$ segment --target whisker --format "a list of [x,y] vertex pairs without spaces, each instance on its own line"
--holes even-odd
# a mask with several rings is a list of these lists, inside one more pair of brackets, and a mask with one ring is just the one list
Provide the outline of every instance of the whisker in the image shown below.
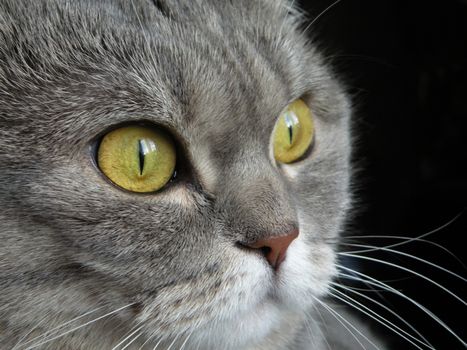
[[353,289],[346,286],[341,285],[337,283],[331,282],[331,284],[337,287],[358,295],[358,296],[362,297],[379,306],[385,310],[390,313],[401,321],[416,333],[424,342],[433,348],[433,346],[418,330],[402,317],[385,305],[364,294],[354,290]]
[[[404,245],[408,243],[417,242],[425,243],[436,247],[444,251],[452,257],[465,269],[467,269],[467,266],[463,263],[461,259],[459,258],[447,248],[440,244],[432,241],[421,238],[412,237],[404,236],[380,235],[371,235],[359,236],[348,236],[342,237],[342,241],[348,238],[353,238],[361,240],[362,239],[396,239],[403,240],[403,242],[383,246],[383,248],[392,248]],[[382,247],[375,246],[373,248],[358,250],[353,253],[362,253],[376,251]]]
[[[102,306],[87,312],[64,323],[49,330],[48,330],[42,334],[31,339],[21,344],[21,341],[17,344],[11,349],[13,350],[19,346],[20,345],[25,346],[25,345],[38,340],[47,336],[51,333],[63,328],[69,324],[74,322],[91,314],[96,312],[101,309],[105,307]],[[47,317],[46,317],[34,328],[27,334],[29,334],[41,324],[43,323]]]
[[317,298],[313,296],[313,298],[329,312],[353,337],[360,345],[364,350],[366,350],[366,348],[356,336],[342,321],[346,322],[353,329],[369,342],[372,345],[377,349],[379,350],[379,348],[372,342],[361,332],[353,325],[346,319],[336,311],[333,309],[328,305]]
[[[117,348],[123,344],[136,333],[140,331],[144,326],[141,326],[136,329],[137,330],[132,331],[134,328],[138,326],[137,324],[136,326],[132,328],[133,329],[129,331],[132,332],[127,336],[125,338],[112,348],[112,350],[116,350]],[[141,323],[142,322],[138,323],[141,324]]]
[[[146,344],[150,342],[156,335],[157,331],[154,331],[151,335],[147,337],[147,338],[143,343],[138,350],[142,350]],[[157,347],[162,340],[161,338],[157,344],[156,345],[156,349]]]
[[[309,335],[309,339],[313,342],[309,345],[311,345],[313,349],[318,347],[316,343],[316,338],[314,335],[313,329],[311,323],[312,322],[319,323],[311,316],[311,312],[305,312],[305,316],[303,320],[306,333]],[[312,307],[315,311],[319,313],[319,309],[317,308],[315,304],[313,304]],[[326,343],[327,341],[324,336],[323,339]],[[324,321],[321,314],[320,315],[321,319]]]
[[[371,285],[366,282],[367,281],[360,279],[362,278],[356,278],[357,281],[364,284],[364,285],[369,288],[367,290],[363,289],[361,289],[359,290],[366,291],[370,291],[376,294],[381,300],[386,301],[385,297],[381,294],[383,292],[387,290],[385,289],[376,289],[375,285]],[[337,263],[339,264],[336,264],[337,267],[341,266],[341,264]],[[352,288],[356,288],[352,286]],[[349,287],[351,286],[346,286]]]
[[[177,340],[179,338],[180,334],[178,334],[174,339],[167,349],[168,350],[170,350]],[[156,350],[156,348],[152,349],[155,350]]]
[[141,331],[140,333],[136,335],[133,339],[124,346],[121,350],[125,350],[127,348],[142,335],[144,334],[144,331]]
[[155,350],[159,347],[158,346],[162,343],[163,338],[161,338],[156,344],[154,348],[152,349]]
[[[383,289],[376,289],[375,287],[371,286],[368,287],[370,288],[361,288],[353,286],[350,286],[346,285],[347,288],[357,291],[360,291],[369,293],[369,292],[374,293],[381,294],[379,293],[386,291]],[[358,281],[362,283],[364,283],[364,281],[362,281],[357,278]],[[385,299],[381,297],[383,300]],[[338,278],[340,277],[338,276],[337,276]],[[336,284],[339,285],[341,284]]]
[[[321,321],[321,325],[327,329],[328,328],[323,316],[320,310],[315,306],[317,305],[313,305],[313,307],[318,314],[322,322]],[[323,339],[325,343],[328,350],[332,350],[332,349],[327,339],[327,337],[323,337]],[[311,336],[311,332],[310,330],[310,334]]]
[[194,328],[191,333],[190,333],[182,344],[180,348],[179,349],[179,350],[183,350],[183,349],[191,336],[193,334],[194,330]]
[[[407,239],[401,242],[386,246],[386,248],[393,248],[398,246],[407,244],[412,242],[419,241],[446,228],[453,223],[459,219],[459,217],[463,215],[466,209],[463,210],[447,222],[439,227],[418,236],[414,237],[393,236],[375,235],[371,236],[359,235],[346,236],[342,237],[343,239],[350,238],[362,239],[371,238],[394,238]],[[456,258],[459,262],[461,260],[443,246],[431,241],[425,241],[440,247],[446,251]],[[465,266],[461,261],[461,263],[465,268]]]
[[[48,319],[49,315],[46,315],[46,316],[42,318],[40,322],[35,326],[31,328],[31,330],[21,337],[17,343],[15,344],[11,350],[16,350],[19,345],[21,345],[24,340],[31,334],[42,324]],[[44,333],[45,334],[34,338],[33,339],[39,338],[44,336],[48,332]]]
[[384,326],[410,343],[417,348],[423,350],[423,349],[407,337],[409,337],[422,344],[429,348],[434,349],[433,347],[425,343],[414,336],[378,314],[366,306],[345,294],[341,292],[336,289],[331,287],[333,290],[341,295],[345,296],[348,300],[343,297],[330,293],[330,295],[361,312],[377,322]]
[[341,2],[341,0],[337,0],[334,2],[326,8],[310,22],[307,26],[303,31],[305,34],[311,26],[321,17],[339,3]]
[[365,274],[346,267],[341,265],[337,267],[358,275],[361,276],[360,278],[345,273],[339,272],[339,275],[354,280],[362,281],[362,277],[365,278],[366,283],[380,287],[386,288],[384,289],[395,294],[406,300],[414,305],[429,316],[446,330],[465,346],[467,345],[463,339],[459,336],[437,316],[431,311],[424,306],[413,299],[407,296],[396,289],[370,276]]
[[131,303],[124,306],[106,314],[95,319],[87,322],[83,324],[65,332],[59,335],[53,337],[44,341],[34,345],[27,348],[27,350],[37,348],[37,347],[45,344],[62,337],[70,333],[82,328],[102,319],[121,311],[122,310],[135,304],[137,303]]
[[[317,341],[315,336],[314,335],[313,329],[307,317],[306,316],[304,320],[305,326],[306,332],[307,332],[312,343],[313,344],[309,344],[314,348],[317,348]],[[327,343],[327,341],[324,336],[324,339]]]
[[367,260],[380,263],[381,264],[390,266],[410,273],[423,279],[431,283],[444,291],[449,294],[460,302],[465,306],[467,306],[467,302],[466,302],[461,298],[442,285],[427,277],[417,272],[402,266],[386,261],[379,259],[374,258],[365,256],[361,256],[353,254],[340,252],[339,254],[344,256],[358,258],[358,259]]
[[[349,246],[365,248],[372,248],[375,250],[379,250],[389,252],[400,255],[408,257],[415,260],[419,261],[436,268],[441,270],[467,283],[467,279],[443,267],[426,260],[410,254],[396,250],[383,247],[377,247],[369,245],[357,244],[345,243],[345,245]],[[357,250],[355,251],[348,251],[344,252],[353,254],[362,253],[362,250]]]

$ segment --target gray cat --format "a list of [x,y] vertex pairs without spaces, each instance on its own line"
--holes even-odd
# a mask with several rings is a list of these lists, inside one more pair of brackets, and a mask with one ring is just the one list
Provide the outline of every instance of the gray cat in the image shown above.
[[350,204],[350,103],[339,81],[301,30],[302,14],[285,0],[68,0],[0,0],[0,348],[5,349],[327,349],[385,348],[359,321],[325,300],[331,282],[336,273],[336,243]]

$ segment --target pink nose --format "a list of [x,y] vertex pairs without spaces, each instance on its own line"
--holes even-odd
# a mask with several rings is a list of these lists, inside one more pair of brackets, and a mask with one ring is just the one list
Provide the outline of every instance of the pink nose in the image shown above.
[[284,261],[286,256],[286,252],[290,244],[294,239],[298,237],[299,232],[298,229],[295,229],[283,236],[273,237],[262,239],[252,243],[244,245],[250,248],[255,249],[261,250],[269,263],[273,269],[277,270],[282,262]]

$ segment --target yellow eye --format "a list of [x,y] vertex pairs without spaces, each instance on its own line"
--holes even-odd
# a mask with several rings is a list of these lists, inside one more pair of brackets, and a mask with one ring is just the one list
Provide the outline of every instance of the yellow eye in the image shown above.
[[117,185],[127,190],[135,192],[153,192],[159,190],[169,181],[173,174],[175,168],[176,158],[176,153],[174,143],[168,134],[161,130],[147,128],[139,126],[128,126],[114,130],[105,135],[100,144],[98,151],[98,164],[102,172],[113,182]]
[[314,126],[312,113],[303,100],[297,99],[289,105],[285,111],[280,116],[275,127],[273,137],[273,142],[274,156],[277,161],[283,163],[291,163],[297,160],[304,155],[312,143],[314,132]]

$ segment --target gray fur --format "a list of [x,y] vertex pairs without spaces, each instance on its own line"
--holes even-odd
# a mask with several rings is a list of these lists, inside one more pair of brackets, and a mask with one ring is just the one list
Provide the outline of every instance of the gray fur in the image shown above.
[[[349,101],[334,76],[300,30],[300,13],[283,0],[164,0],[156,1],[144,0],[1,0],[0,5],[0,242],[0,348],[25,349],[60,334],[57,330],[41,338],[30,340],[91,310],[96,310],[71,325],[78,326],[129,304],[131,305],[93,324],[41,345],[40,349],[110,349],[140,324],[142,335],[132,344],[136,350],[146,341],[150,350],[160,341],[159,349],[181,346],[186,339],[185,349],[324,349],[326,341],[338,344],[339,323],[329,317],[326,327],[321,329],[315,298],[323,298],[335,272],[333,243],[341,228],[350,201],[349,194]],[[114,187],[101,175],[93,161],[93,145],[103,133],[122,122],[143,121],[166,127],[178,141],[186,163],[181,177],[164,189],[151,195],[132,194]],[[316,118],[316,143],[310,156],[297,164],[278,166],[271,158],[271,131],[283,107],[300,96],[311,106]],[[267,235],[282,235],[296,225],[300,230],[299,238],[291,247],[283,267],[276,277],[262,256],[238,248],[236,242],[254,241]]]

